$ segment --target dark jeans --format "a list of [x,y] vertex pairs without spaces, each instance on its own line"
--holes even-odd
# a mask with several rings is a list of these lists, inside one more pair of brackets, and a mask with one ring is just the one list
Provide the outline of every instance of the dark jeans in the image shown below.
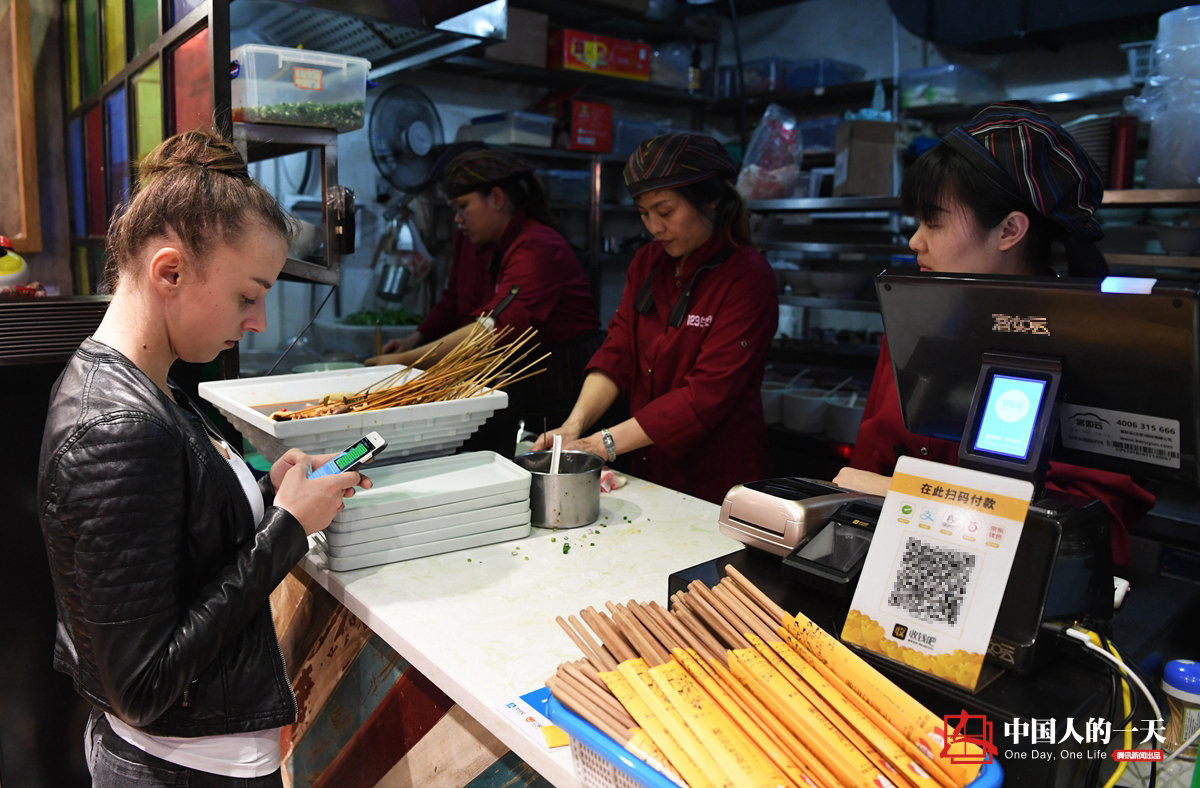
[[140,788],[280,788],[284,785],[280,772],[257,778],[235,778],[216,775],[176,765],[146,753],[120,738],[112,729],[103,713],[93,708],[84,737],[85,755],[92,778],[93,788],[129,788],[134,785]]

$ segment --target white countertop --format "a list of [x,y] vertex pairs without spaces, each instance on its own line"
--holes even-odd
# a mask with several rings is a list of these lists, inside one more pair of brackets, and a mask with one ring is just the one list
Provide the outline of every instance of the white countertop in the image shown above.
[[666,602],[669,574],[724,555],[743,546],[718,532],[718,505],[631,477],[626,487],[601,495],[601,513],[597,522],[584,528],[553,530],[536,528],[524,539],[346,572],[329,572],[319,551],[310,551],[300,565],[394,649],[544,777],[561,788],[579,786],[567,746],[548,751],[503,714],[503,704],[541,686],[562,662],[581,658],[581,652],[555,622],[556,616],[568,617],[591,605],[601,610],[606,601]]

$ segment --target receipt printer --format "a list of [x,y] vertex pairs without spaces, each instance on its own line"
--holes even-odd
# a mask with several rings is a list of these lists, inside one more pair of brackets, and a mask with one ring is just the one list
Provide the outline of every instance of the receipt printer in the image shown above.
[[720,532],[747,545],[784,557],[790,554],[801,542],[848,502],[868,500],[883,503],[881,498],[840,488],[827,482],[795,477],[783,477],[750,482],[733,487],[724,498],[718,524]]

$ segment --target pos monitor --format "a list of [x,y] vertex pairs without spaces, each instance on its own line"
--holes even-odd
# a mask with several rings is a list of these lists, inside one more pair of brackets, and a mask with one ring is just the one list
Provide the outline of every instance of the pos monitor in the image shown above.
[[875,281],[906,427],[915,434],[960,441],[959,462],[967,466],[1038,481],[1048,459],[1189,484],[1200,483],[1197,449],[1200,433],[1200,294],[1196,284],[1110,277],[1104,281],[884,271]]

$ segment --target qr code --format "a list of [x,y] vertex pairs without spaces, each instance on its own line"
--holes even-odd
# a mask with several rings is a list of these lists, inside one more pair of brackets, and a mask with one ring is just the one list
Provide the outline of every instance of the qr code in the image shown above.
[[912,536],[906,538],[900,564],[888,600],[890,605],[902,609],[921,621],[957,625],[962,605],[976,560],[975,553],[939,547]]

